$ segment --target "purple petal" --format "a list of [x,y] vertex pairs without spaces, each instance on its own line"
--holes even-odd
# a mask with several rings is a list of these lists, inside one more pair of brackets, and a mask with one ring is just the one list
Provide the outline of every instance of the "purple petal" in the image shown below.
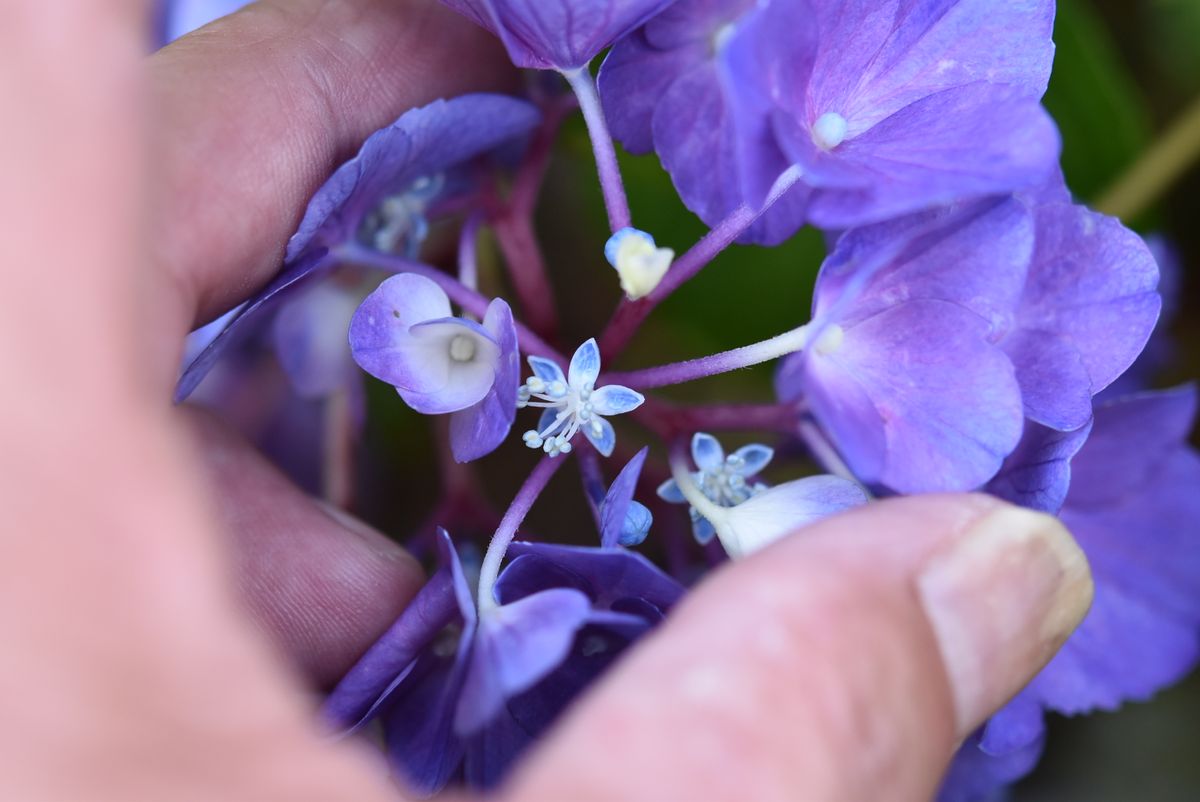
[[[412,408],[425,414],[440,414],[463,410],[482,401],[494,385],[501,356],[500,347],[482,326],[468,319],[448,318],[416,324],[410,328],[407,341],[400,341],[392,354],[394,376],[419,377],[422,387],[415,389],[397,385],[398,392]],[[453,350],[460,338],[467,341],[470,355],[464,362],[453,357]]]
[[[823,265],[814,292],[814,318],[829,316],[837,303],[844,303],[847,311],[838,316],[842,324],[863,319],[911,297],[950,301],[965,307],[987,320],[995,337],[1008,330],[1024,287],[1034,246],[1034,222],[1025,204],[1009,199],[989,200],[926,212],[844,233]],[[874,264],[883,255],[882,264]]]
[[[1155,289],[1159,277],[1155,261],[1142,239],[1115,220],[1069,204],[1047,204],[1036,209],[1037,245],[1015,325],[1029,335],[1009,337],[1004,346],[1011,356],[1026,394],[1027,413],[1035,420],[1060,429],[1077,428],[1089,415],[1080,401],[1098,393],[1129,367],[1147,342],[1158,316],[1161,300]],[[1051,384],[1056,364],[1064,365],[1062,376]]]
[[600,525],[600,537],[602,547],[613,548],[618,545],[626,522],[626,518],[636,489],[638,480],[648,452],[648,447],[644,447],[624,466],[610,487],[601,506]]
[[361,298],[360,294],[332,282],[320,282],[283,303],[272,324],[275,351],[297,394],[306,398],[321,398],[347,386],[355,377],[355,368],[348,341],[349,325]]
[[1006,192],[1038,185],[1057,163],[1060,144],[1055,124],[1037,102],[1003,87],[980,83],[935,93],[908,106],[830,152],[823,152],[813,141],[811,131],[790,122],[777,128],[786,154],[804,169],[807,183],[817,189],[810,200],[809,221],[823,228],[843,229],[966,198]]
[[515,419],[517,389],[520,383],[520,365],[515,324],[510,307],[501,298],[491,301],[482,325],[499,347],[500,353],[495,370],[494,380],[486,396],[473,406],[453,414],[450,421],[450,440],[455,459],[460,463],[472,461],[490,453],[501,444],[508,434]]
[[450,657],[440,657],[427,650],[417,661],[401,687],[389,698],[381,716],[388,760],[405,782],[406,789],[421,797],[432,796],[445,787],[461,764],[463,756],[463,745],[452,729],[453,711],[463,684],[470,641],[469,634],[461,638],[456,653]]
[[507,699],[531,687],[561,664],[568,653],[576,633],[586,620],[591,608],[590,600],[578,591],[560,588],[543,591],[495,609],[481,618],[472,653],[470,666],[455,718],[455,730],[462,735],[469,735],[478,731],[501,711]]
[[399,618],[351,669],[326,699],[322,709],[323,717],[340,729],[354,728],[373,715],[413,667],[414,662],[445,626],[460,618],[452,572],[447,566],[435,573],[409,604]]
[[438,353],[435,343],[413,337],[411,327],[429,320],[449,318],[451,312],[448,297],[432,280],[415,274],[401,274],[388,279],[366,298],[353,316],[349,329],[349,341],[354,360],[368,373],[396,387],[403,387],[414,392],[437,392],[445,387],[450,377],[449,359],[445,353]]
[[1011,85],[1025,96],[1037,99],[1045,92],[1054,53],[1052,35],[1055,6],[1054,0],[1019,0],[1000,4],[987,0],[811,0],[819,32],[819,51],[807,84],[807,104],[814,118],[828,111],[840,112],[851,124],[851,133],[866,130],[911,104],[938,92],[978,82]]
[[1021,506],[1057,515],[1065,500],[1072,477],[1071,461],[1086,441],[1092,429],[1091,421],[1074,432],[1062,432],[1027,421],[1022,439],[1017,448],[1005,461],[1000,471],[984,488],[987,492]]
[[530,103],[502,95],[474,94],[435,102],[406,112],[391,125],[371,135],[354,158],[342,165],[315,194],[295,235],[288,242],[286,260],[291,263],[313,246],[332,247],[352,240],[363,220],[387,195],[405,190],[414,180],[442,172],[494,149],[531,131],[538,124],[539,114]]
[[317,275],[333,265],[333,259],[326,252],[316,251],[285,267],[282,272],[261,291],[243,304],[230,320],[228,324],[183,370],[177,384],[174,400],[178,403],[186,399],[196,388],[227,348],[240,342],[251,333],[258,314],[272,307],[278,300],[280,295],[311,276],[316,281]]
[[979,736],[971,736],[959,749],[955,755],[937,797],[937,802],[978,802],[982,800],[995,799],[998,790],[1028,774],[1040,759],[1044,746],[1044,739],[1040,739],[1029,745],[1013,752],[999,756],[988,754],[979,747]]
[[[908,493],[974,489],[993,477],[1020,439],[1023,421],[1021,398],[1010,361],[987,340],[989,324],[982,318],[957,305],[941,301],[913,300],[884,311],[846,330],[842,344],[833,353],[807,353],[802,387],[821,426],[828,432],[856,475],[865,482],[880,482],[897,491]],[[882,467],[878,450],[880,429],[885,443]]]
[[1191,384],[1168,390],[1142,394],[1097,406],[1096,423],[1085,449],[1073,466],[1074,479],[1070,497],[1073,505],[1097,508],[1126,503],[1145,489],[1146,485],[1155,479],[1166,459],[1187,441],[1197,414],[1198,399],[1196,385]]
[[494,33],[502,40],[514,64],[525,68],[570,70],[585,66],[604,49],[636,28],[674,1],[672,0],[505,0],[443,0],[443,2]]
[[524,597],[548,587],[567,585],[586,593],[597,608],[608,609],[625,599],[643,599],[663,611],[669,610],[684,594],[683,587],[640,554],[624,549],[598,549],[519,541],[512,544],[509,553],[515,558],[497,582],[497,595],[505,602]]

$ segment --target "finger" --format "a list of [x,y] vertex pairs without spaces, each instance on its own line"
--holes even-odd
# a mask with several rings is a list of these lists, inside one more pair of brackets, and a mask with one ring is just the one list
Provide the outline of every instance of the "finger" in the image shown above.
[[174,282],[173,323],[178,327],[213,318],[266,282],[279,269],[284,247],[312,193],[371,132],[394,120],[401,112],[444,96],[511,87],[514,73],[496,39],[434,0],[262,0],[164,49],[151,59],[152,99],[158,145],[156,170],[158,263]]
[[958,741],[1034,676],[1082,617],[1091,599],[1091,580],[1083,554],[1056,520],[980,496],[924,497],[882,502],[815,526],[721,572],[697,589],[678,611],[573,713],[513,784],[514,799],[791,800],[930,799]]
[[219,517],[229,538],[237,584],[242,600],[260,626],[312,683],[321,688],[332,686],[402,611],[424,580],[420,566],[398,545],[360,522],[305,495],[235,433],[205,411],[186,406],[180,410],[190,426],[208,472]]

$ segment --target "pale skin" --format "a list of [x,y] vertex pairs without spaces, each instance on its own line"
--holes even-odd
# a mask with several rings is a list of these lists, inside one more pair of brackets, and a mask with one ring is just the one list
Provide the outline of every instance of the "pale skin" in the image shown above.
[[[312,190],[370,133],[409,107],[468,90],[505,89],[512,77],[493,38],[426,0],[302,0],[262,2],[147,59],[137,0],[16,0],[5,5],[0,32],[0,101],[5,109],[0,190],[0,370],[5,388],[0,419],[0,495],[7,518],[0,544],[0,799],[124,800],[402,799],[373,750],[354,742],[330,742],[314,724],[315,699],[391,621],[423,581],[416,563],[379,534],[328,515],[219,424],[169,403],[184,334],[261,286],[278,267],[284,244]],[[502,792],[513,801],[577,799],[922,799],[931,796],[956,744],[1035,673],[1086,610],[1091,588],[1085,565],[1058,524],[980,496],[941,496],[881,503],[809,529],[706,579],[668,622],[574,708]]]

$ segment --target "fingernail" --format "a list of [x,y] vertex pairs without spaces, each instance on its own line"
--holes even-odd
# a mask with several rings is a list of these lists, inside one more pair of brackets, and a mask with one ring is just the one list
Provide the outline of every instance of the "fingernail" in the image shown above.
[[1044,666],[1084,617],[1092,600],[1093,584],[1085,556],[1063,525],[1052,516],[1006,506],[984,517],[961,535],[949,549],[936,554],[920,573],[917,584],[921,602],[933,628],[954,695],[959,736],[964,738],[1020,689]]

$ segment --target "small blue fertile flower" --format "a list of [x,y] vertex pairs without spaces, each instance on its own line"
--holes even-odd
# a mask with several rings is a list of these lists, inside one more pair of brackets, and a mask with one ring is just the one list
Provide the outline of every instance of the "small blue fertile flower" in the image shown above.
[[566,72],[584,67],[604,49],[674,2],[675,0],[531,0],[441,0],[446,4],[500,38],[516,66],[537,69],[552,69]]
[[517,335],[510,307],[501,299],[492,300],[482,323],[452,316],[449,298],[431,279],[415,274],[401,274],[384,281],[355,312],[349,328],[350,349],[356,362],[370,374],[394,386],[409,407],[424,414],[451,414],[451,444],[456,459],[462,463],[490,453],[505,439],[514,419],[520,367]]
[[215,362],[229,342],[237,338],[248,322],[276,305],[302,283],[324,276],[340,262],[353,261],[353,249],[386,247],[401,253],[410,252],[424,234],[426,213],[435,195],[440,201],[470,189],[468,164],[520,139],[535,127],[540,117],[533,105],[507,96],[476,94],[436,102],[404,113],[397,121],[369,136],[357,155],[337,169],[314,195],[295,234],[289,240],[281,271],[267,286],[247,301],[219,335],[185,367],[176,390],[177,401],[187,397]]
[[641,406],[645,399],[640,393],[620,385],[595,386],[601,368],[599,347],[594,339],[589,339],[578,348],[572,357],[566,377],[554,361],[530,355],[528,362],[534,373],[519,389],[517,406],[544,409],[537,428],[526,432],[522,438],[530,448],[541,448],[551,457],[570,452],[572,439],[580,430],[602,456],[611,456],[615,445],[615,432],[605,417],[629,412]]
[[639,555],[620,549],[590,549],[514,542],[511,560],[495,585],[500,606],[484,614],[477,612],[467,579],[446,533],[439,537],[442,565],[392,627],[347,674],[324,703],[325,718],[340,729],[356,732],[374,719],[381,720],[389,758],[397,773],[417,792],[431,796],[458,775],[477,788],[491,788],[499,782],[521,752],[554,721],[571,700],[611,664],[630,643],[657,623],[683,594],[683,588]]
[[878,3],[836,0],[683,0],[614,48],[601,71],[600,89],[614,134],[634,152],[657,151],[686,204],[711,226],[741,204],[757,207],[786,168],[799,166],[801,179],[749,236],[754,242],[779,243],[806,221],[824,228],[840,230],[951,201],[1031,187],[1047,176],[1057,162],[1059,142],[1055,126],[1037,102],[1046,89],[1054,49],[1051,37],[1054,13],[1053,0],[996,3],[989,0],[884,0]]
[[659,284],[674,260],[674,251],[666,248],[658,248],[653,237],[647,233],[633,228],[624,228],[610,237],[605,246],[606,259],[618,273],[622,290],[630,300],[637,300],[651,293]]
[[671,503],[689,503],[695,537],[702,543],[708,543],[715,534],[730,558],[740,559],[801,528],[826,517],[866,503],[868,499],[862,488],[852,482],[833,476],[812,476],[771,487],[748,481],[772,460],[773,450],[760,444],[749,445],[726,457],[717,439],[705,433],[696,433],[692,442],[692,456],[699,471],[689,472],[683,464],[672,463],[673,479],[658,487],[659,496]]
[[995,339],[1012,317],[1023,288],[1033,247],[1033,225],[1029,212],[1018,201],[1004,200],[936,212],[845,233],[822,267],[815,290],[809,347],[785,360],[775,381],[782,400],[803,402],[859,480],[907,493],[975,489],[993,476],[1021,438],[1024,417],[1021,392],[1012,363]]
[[[1197,388],[1188,386],[1173,390],[1139,395],[1097,406],[1091,436],[1070,463],[1071,481],[1060,516],[1087,555],[1095,583],[1095,598],[1087,617],[1043,671],[963,748],[941,797],[947,800],[981,799],[995,787],[986,781],[1011,781],[1020,775],[1013,768],[1029,769],[1044,737],[1044,711],[1073,715],[1098,710],[1114,710],[1126,701],[1144,700],[1184,676],[1200,659],[1200,494],[1200,456],[1187,443],[1197,412]],[[1059,434],[1045,429],[1032,431],[1032,437],[1059,438]],[[989,489],[1019,502],[1002,487]]]
[[653,516],[649,509],[634,499],[637,483],[649,449],[645,446],[627,464],[617,476],[599,504],[601,538],[601,547],[612,548],[617,546],[634,547],[645,541],[653,522]]
[[[718,440],[710,434],[698,432],[692,436],[691,455],[697,470],[691,474],[692,481],[709,500],[720,507],[733,507],[766,490],[768,485],[754,479],[772,460],[775,452],[769,446],[758,444],[747,445],[727,456]],[[712,523],[693,506],[688,507],[695,539],[702,545],[709,543],[717,533]],[[689,504],[675,479],[669,479],[657,488],[658,497],[672,504]]]

